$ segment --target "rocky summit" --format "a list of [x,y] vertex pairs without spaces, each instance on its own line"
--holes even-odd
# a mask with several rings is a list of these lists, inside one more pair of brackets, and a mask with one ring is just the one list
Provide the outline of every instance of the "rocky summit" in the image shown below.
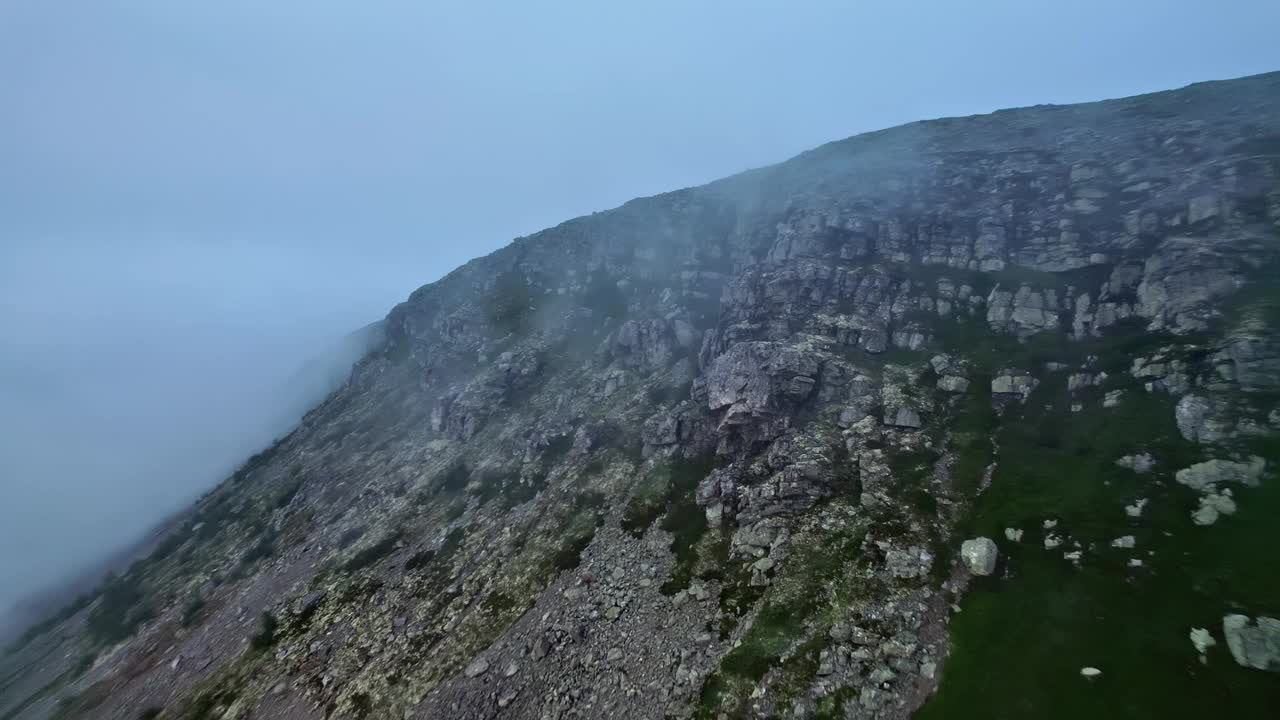
[[144,559],[28,632],[0,659],[0,718],[284,718],[1071,718],[1272,717],[1280,702],[1280,310],[1280,72],[1125,99],[921,122],[833,142],[775,166],[632,202],[525,237],[420,289],[386,315],[380,341],[336,392],[177,520]]

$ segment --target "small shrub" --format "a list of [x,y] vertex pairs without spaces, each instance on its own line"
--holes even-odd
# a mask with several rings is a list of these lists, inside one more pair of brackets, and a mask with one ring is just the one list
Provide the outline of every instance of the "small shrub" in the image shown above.
[[271,556],[274,552],[276,535],[274,531],[266,531],[261,534],[254,546],[249,549],[242,557],[241,562],[242,566],[249,566],[263,559]]
[[402,532],[397,530],[390,533],[374,544],[358,552],[343,565],[343,572],[353,573],[373,564],[390,554],[395,548],[402,536]]
[[536,297],[522,272],[511,270],[499,275],[491,292],[484,300],[484,307],[486,319],[495,330],[502,333],[520,332],[526,329],[529,321],[536,311]]
[[206,600],[202,597],[198,596],[189,601],[184,608],[181,618],[181,626],[185,628],[190,627],[195,624],[204,608],[206,604]]
[[90,613],[87,624],[90,637],[103,645],[113,645],[129,637],[139,625],[152,617],[152,611],[146,600],[145,595],[139,583],[130,574],[122,577],[109,577],[104,584],[98,604]]
[[260,651],[268,648],[275,644],[276,640],[276,631],[278,627],[278,621],[270,612],[264,611],[261,616],[259,631],[251,639],[251,647]]

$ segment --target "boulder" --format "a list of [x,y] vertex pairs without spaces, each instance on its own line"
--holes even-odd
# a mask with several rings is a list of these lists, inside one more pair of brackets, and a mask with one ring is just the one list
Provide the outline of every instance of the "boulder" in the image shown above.
[[475,678],[487,672],[490,666],[488,660],[483,657],[478,657],[467,666],[464,671],[465,676],[469,678]]
[[1227,645],[1234,660],[1241,666],[1255,669],[1280,672],[1280,620],[1267,617],[1259,617],[1255,619],[1239,614],[1234,614],[1223,617],[1223,630]]
[[1252,455],[1247,461],[1240,462],[1218,459],[1213,459],[1199,463],[1178,471],[1175,475],[1177,482],[1197,490],[1205,491],[1223,483],[1237,483],[1249,486],[1257,486],[1266,466],[1265,459]]
[[892,414],[886,413],[885,420],[885,424],[904,428],[915,429],[922,427],[922,421],[919,413],[913,409],[906,407],[899,407]]
[[997,545],[990,539],[984,536],[964,541],[961,547],[961,556],[967,567],[972,574],[983,576],[990,575],[995,569],[998,552]]

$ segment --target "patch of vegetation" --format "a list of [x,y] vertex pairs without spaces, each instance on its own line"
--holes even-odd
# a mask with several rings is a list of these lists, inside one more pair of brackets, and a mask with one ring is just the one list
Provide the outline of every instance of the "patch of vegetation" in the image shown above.
[[354,544],[363,537],[366,529],[363,525],[356,527],[347,529],[338,537],[337,545],[339,550],[344,550]]
[[952,488],[964,497],[971,497],[977,492],[986,469],[995,457],[991,439],[997,427],[998,418],[992,405],[990,389],[991,375],[978,373],[971,376],[971,382],[958,410],[949,420],[948,424],[951,430],[950,445],[955,452],[951,475]]
[[816,635],[795,648],[779,666],[779,676],[773,684],[773,689],[777,704],[784,710],[790,707],[794,700],[808,691],[817,675],[820,654],[830,643],[826,635]]
[[718,717],[722,712],[734,717],[745,711],[746,694],[770,669],[782,665],[784,655],[794,659],[787,671],[786,686],[796,693],[810,669],[809,659],[816,662],[816,652],[820,651],[826,629],[825,622],[818,622],[811,640],[796,644],[812,620],[831,605],[838,579],[846,568],[857,559],[863,535],[860,529],[840,530],[802,545],[791,559],[789,573],[771,588],[762,607],[738,645],[725,655],[718,670],[705,680],[695,717],[705,719]]
[[351,707],[351,714],[356,718],[365,718],[369,717],[373,710],[372,700],[367,693],[359,692],[352,695],[350,699]]
[[488,611],[494,613],[499,614],[518,607],[520,603],[515,599],[503,592],[497,591],[486,596],[483,602],[483,607]]
[[445,537],[438,551],[426,549],[414,554],[405,564],[405,571],[420,575],[423,579],[423,584],[426,589],[436,589],[444,583],[448,576],[451,558],[461,546],[465,538],[465,530],[461,528],[456,528]]
[[447,493],[456,493],[464,490],[470,478],[470,471],[464,462],[458,461],[450,466],[442,475],[440,481],[440,485],[443,491]]
[[560,532],[561,540],[552,557],[551,563],[556,571],[572,570],[580,564],[581,554],[592,540],[597,529],[603,522],[602,508],[605,500],[604,496],[595,492],[579,493],[575,498],[571,512]]
[[671,490],[671,466],[664,463],[647,474],[628,501],[621,523],[622,528],[639,539],[663,512]]
[[180,623],[182,627],[187,628],[192,627],[199,619],[206,604],[205,598],[201,596],[196,596],[187,602],[182,612]]
[[594,315],[603,321],[608,320],[619,322],[628,315],[628,304],[626,296],[618,287],[617,281],[604,272],[597,272],[592,274],[582,298],[583,306],[591,309]]
[[195,693],[174,716],[183,720],[213,720],[222,716],[222,710],[232,705],[238,699],[241,692],[239,684],[240,679],[234,671],[224,671],[218,679]]
[[546,448],[542,452],[542,461],[544,468],[549,471],[553,466],[566,456],[573,446],[574,438],[572,434],[566,434],[557,436],[548,441]]
[[375,543],[359,551],[342,565],[342,571],[348,573],[355,573],[381,560],[394,551],[403,536],[403,532],[397,529],[387,534]]
[[720,608],[722,612],[721,639],[726,640],[737,619],[746,614],[765,593],[767,586],[750,585],[752,574],[749,563],[737,562],[725,562],[726,571],[721,579],[722,583],[719,601]]
[[812,720],[842,720],[846,717],[845,706],[851,701],[856,700],[857,694],[853,688],[843,687],[831,694],[821,698],[817,701]]
[[131,636],[137,627],[153,617],[153,611],[139,582],[132,574],[119,577],[109,576],[104,585],[97,605],[88,615],[87,628],[90,638],[102,645],[113,645]]
[[275,545],[276,535],[274,531],[266,531],[261,533],[256,543],[241,557],[241,566],[250,566],[262,559],[272,556],[275,550]]
[[467,505],[467,501],[460,499],[454,499],[446,509],[445,518],[445,523],[450,523],[458,519],[465,513]]
[[292,470],[290,479],[276,498],[273,504],[276,509],[282,509],[289,505],[290,503],[300,490],[304,483],[304,479],[301,474],[301,470],[300,466],[294,466]]
[[660,527],[673,535],[671,550],[676,559],[671,578],[659,588],[664,594],[672,595],[688,587],[699,560],[699,545],[708,527],[705,510],[696,503],[695,496],[697,486],[713,468],[713,459],[708,457],[693,459],[680,459],[671,464],[671,480]]
[[276,632],[279,626],[277,619],[270,612],[264,611],[261,616],[259,630],[250,640],[250,644],[253,649],[259,651],[265,650],[274,645],[277,640]]
[[930,517],[937,516],[937,502],[929,483],[934,465],[940,456],[935,450],[922,449],[914,451],[893,452],[889,456],[889,464],[898,487],[898,494],[917,512]]
[[[998,430],[999,462],[990,488],[977,498],[960,534],[1002,538],[1003,527],[1022,527],[1029,536],[1020,543],[1000,543],[1014,574],[1008,578],[981,578],[972,586],[951,626],[952,647],[939,693],[916,716],[923,718],[1136,718],[1264,717],[1280,702],[1280,687],[1269,674],[1236,666],[1225,648],[1218,624],[1224,614],[1235,611],[1273,615],[1280,611],[1280,556],[1261,550],[1275,544],[1274,518],[1280,513],[1280,485],[1264,483],[1260,488],[1234,488],[1239,510],[1210,527],[1194,526],[1189,515],[1198,505],[1195,493],[1171,481],[1172,472],[1202,459],[1199,448],[1181,438],[1174,422],[1174,398],[1131,388],[1115,408],[1102,408],[1098,389],[1081,392],[1085,408],[1073,414],[1063,377],[1049,377],[1023,405],[1011,405]],[[1085,555],[1078,569],[1041,545],[1040,522],[1048,517],[1060,521],[1055,531],[1086,544]],[[1116,457],[1142,451],[1153,453],[1158,463],[1155,475],[1141,476],[1113,465]],[[1191,627],[1209,627],[1219,640],[1203,666],[1186,635]],[[1150,501],[1141,519],[1128,518],[1121,508],[1138,496]],[[1280,463],[1280,443],[1270,440],[1250,449]],[[1138,551],[1112,550],[1110,540],[1121,535],[1135,535]],[[1082,666],[1098,666],[1104,674],[1088,684],[1078,674]],[[1144,561],[1140,569],[1127,566],[1133,556]],[[1126,360],[1102,357],[1103,364]]]
[[538,299],[523,273],[517,270],[508,270],[497,277],[493,288],[483,301],[486,320],[497,331],[503,333],[521,333],[527,329],[537,309]]

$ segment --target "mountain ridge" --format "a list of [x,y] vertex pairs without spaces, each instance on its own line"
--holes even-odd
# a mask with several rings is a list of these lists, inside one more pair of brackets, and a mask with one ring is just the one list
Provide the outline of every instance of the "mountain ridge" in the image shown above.
[[[740,717],[1075,716],[1191,716],[1225,708],[1246,716],[1278,698],[1266,619],[1280,614],[1273,559],[1251,550],[1269,538],[1280,427],[1280,339],[1273,333],[1280,259],[1280,72],[1117,100],[924,121],[838,140],[774,165],[628,203],[530,234],[417,290],[387,314],[384,344],[357,363],[348,382],[198,504],[169,542],[0,663],[0,717]],[[1158,613],[1132,600],[1159,592]]]

